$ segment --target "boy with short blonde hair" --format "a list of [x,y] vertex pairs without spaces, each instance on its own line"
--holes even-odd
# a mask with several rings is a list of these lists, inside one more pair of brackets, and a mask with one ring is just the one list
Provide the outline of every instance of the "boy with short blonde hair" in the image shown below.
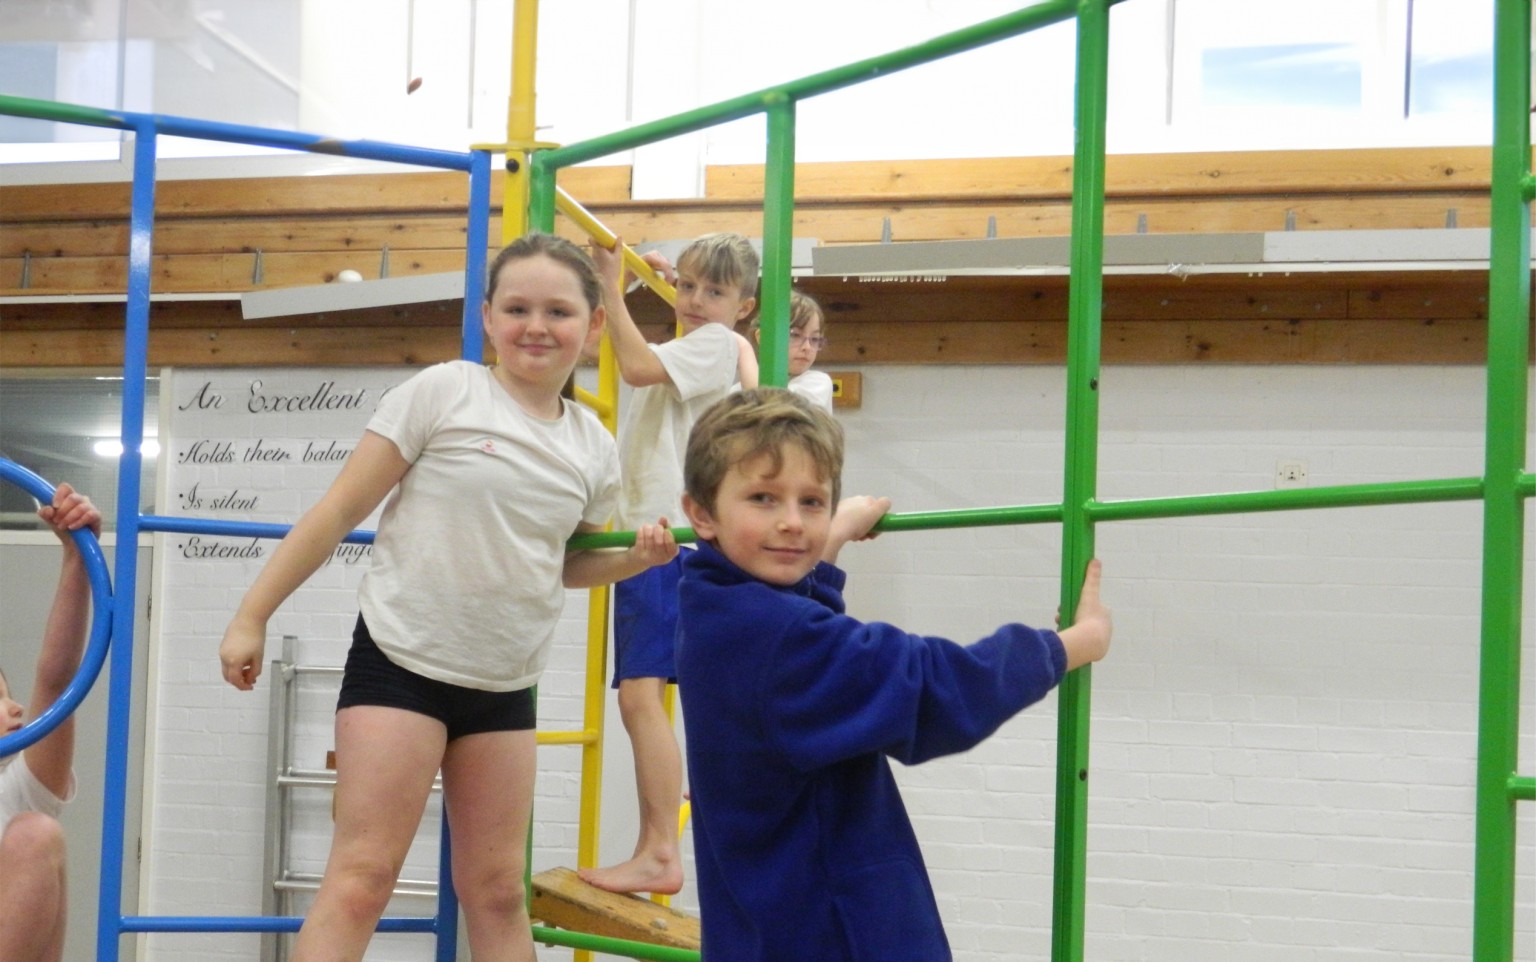
[[[676,268],[676,319],[682,333],[664,344],[649,345],[623,304],[620,255],[595,244],[592,253],[610,282],[609,335],[622,378],[631,388],[619,437],[623,489],[615,523],[625,531],[659,519],[681,520],[683,452],[697,416],[736,386],[756,387],[756,356],[734,325],[750,318],[755,308],[760,260],[751,242],[739,233],[716,233],[697,238],[680,254]],[[584,881],[609,891],[674,894],[682,887],[683,875],[676,833],[681,800],[682,764],[675,733],[665,708],[666,685],[675,678],[676,588],[682,569],[677,558],[614,586],[614,680],[620,713],[633,748],[640,819],[639,837],[632,858],[614,866],[578,870]],[[654,254],[651,263],[668,275],[671,266]]]
[[891,504],[887,498],[839,498],[843,432],[831,416],[791,391],[765,388],[728,396],[699,418],[687,447],[685,507],[701,543],[686,562],[679,590],[678,677],[688,731],[688,760],[704,958],[740,962],[809,958],[824,962],[940,962],[951,957],[929,878],[886,757],[912,764],[972,748],[1020,710],[1044,697],[1068,671],[1105,656],[1112,631],[1110,613],[1099,600],[1100,563],[1090,562],[1073,625],[1058,632],[1009,623],[971,645],[912,634],[888,624],[862,623],[843,613],[844,573],[833,564],[843,544],[866,537]]

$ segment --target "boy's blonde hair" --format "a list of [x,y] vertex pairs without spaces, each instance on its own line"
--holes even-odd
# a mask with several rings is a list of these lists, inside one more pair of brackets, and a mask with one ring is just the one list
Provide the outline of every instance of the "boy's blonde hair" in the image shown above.
[[756,296],[761,259],[748,239],[739,233],[721,232],[701,236],[688,245],[679,256],[677,266],[680,270],[685,269],[710,282],[738,287],[744,298]]
[[841,425],[822,409],[801,396],[782,388],[764,387],[732,393],[708,408],[694,425],[687,445],[684,469],[685,490],[692,499],[713,515],[720,486],[730,468],[764,454],[770,455],[776,471],[782,468],[784,447],[797,445],[812,461],[832,487],[832,508],[839,502],[845,442]]

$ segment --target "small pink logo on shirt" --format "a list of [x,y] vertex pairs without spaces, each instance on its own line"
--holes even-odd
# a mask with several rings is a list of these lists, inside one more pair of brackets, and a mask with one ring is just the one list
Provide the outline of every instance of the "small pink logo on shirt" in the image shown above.
[[496,454],[496,446],[494,440],[488,438],[482,440],[478,446],[480,450],[488,454]]

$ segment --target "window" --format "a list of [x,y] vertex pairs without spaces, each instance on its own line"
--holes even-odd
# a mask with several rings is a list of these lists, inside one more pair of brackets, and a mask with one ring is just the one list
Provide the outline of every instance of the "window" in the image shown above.
[[1435,117],[1476,119],[1485,124],[1491,122],[1493,9],[1491,3],[1468,3],[1463,0],[1413,0],[1409,30],[1409,73],[1405,113],[1412,118]]
[[[0,454],[55,484],[66,482],[89,495],[103,513],[105,527],[116,528],[118,457],[113,447],[120,444],[123,382],[120,376],[61,375],[57,376],[7,376],[0,378]],[[158,426],[158,378],[149,378],[145,395],[145,427],[146,449],[142,460],[141,510],[153,514]],[[31,497],[18,486],[0,483],[0,529],[33,530],[41,528]]]

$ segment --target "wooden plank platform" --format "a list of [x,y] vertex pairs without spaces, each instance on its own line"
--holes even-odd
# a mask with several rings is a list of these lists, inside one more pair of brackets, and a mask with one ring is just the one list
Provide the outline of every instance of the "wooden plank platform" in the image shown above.
[[533,892],[530,914],[535,920],[556,928],[671,947],[698,950],[700,946],[700,924],[697,918],[637,896],[607,892],[583,882],[572,869],[560,867],[538,873],[532,878]]

